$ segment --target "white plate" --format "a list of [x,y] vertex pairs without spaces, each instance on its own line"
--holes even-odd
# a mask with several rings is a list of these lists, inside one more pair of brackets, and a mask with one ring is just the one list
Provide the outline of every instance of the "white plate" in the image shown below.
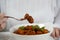
[[[48,40],[46,39],[52,40],[52,38],[50,36],[51,32],[52,34],[53,28],[53,24],[51,23],[44,23],[42,24],[25,24],[13,26],[10,30],[10,32],[16,39],[25,40]],[[38,35],[22,35],[14,34],[13,32],[19,28],[21,26],[26,26],[27,25],[40,25],[38,26],[43,25],[45,25],[45,28],[49,30],[50,32],[46,34]],[[50,37],[50,38],[49,39],[49,37]]]

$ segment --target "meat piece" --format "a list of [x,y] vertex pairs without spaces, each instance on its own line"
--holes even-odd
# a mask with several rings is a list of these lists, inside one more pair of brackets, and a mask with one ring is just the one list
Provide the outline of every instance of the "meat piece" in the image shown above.
[[38,34],[43,34],[43,32],[39,31],[35,32]]
[[23,35],[24,34],[24,30],[19,29],[18,28],[17,33]]
[[24,30],[24,34],[27,33],[28,30]]
[[32,30],[32,26],[28,26],[24,28],[27,30]]
[[24,17],[24,19],[28,19],[29,18],[29,14],[26,13]]
[[29,30],[28,30],[26,34],[27,35],[35,35],[35,31]]
[[34,18],[33,20],[32,16],[28,16],[30,17],[27,19],[29,23],[34,23]]
[[43,32],[45,34],[49,32],[47,29],[44,29]]

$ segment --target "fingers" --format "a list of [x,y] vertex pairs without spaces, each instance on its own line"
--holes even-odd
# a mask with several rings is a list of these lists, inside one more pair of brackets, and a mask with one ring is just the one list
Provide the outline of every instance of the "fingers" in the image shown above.
[[4,29],[6,27],[6,23],[7,19],[5,18],[1,21],[0,26],[0,31]]
[[57,28],[55,28],[55,36],[58,38],[60,36],[59,31],[59,29]]
[[0,31],[2,28],[0,23],[0,25]]
[[1,24],[2,29],[4,29],[6,27],[6,23],[2,23],[4,24]]
[[51,34],[52,37],[55,38],[55,28]]
[[58,28],[54,28],[53,32],[51,34],[52,37],[55,38],[59,38],[60,36],[60,29]]
[[0,31],[1,31],[6,27],[6,23],[2,23],[4,24],[0,24]]

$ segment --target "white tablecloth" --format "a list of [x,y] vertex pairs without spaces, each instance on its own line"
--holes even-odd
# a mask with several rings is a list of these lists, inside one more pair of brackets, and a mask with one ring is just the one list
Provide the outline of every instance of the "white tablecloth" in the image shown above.
[[[0,40],[22,40],[20,39],[14,38],[14,36],[13,36],[8,32],[0,32]],[[49,36],[48,35],[46,39],[49,40],[55,40],[51,37]],[[38,40],[38,39],[37,38],[37,40]]]

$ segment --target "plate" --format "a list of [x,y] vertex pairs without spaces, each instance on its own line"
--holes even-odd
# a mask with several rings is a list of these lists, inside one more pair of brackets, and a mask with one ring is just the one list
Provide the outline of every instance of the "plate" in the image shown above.
[[[21,24],[16,25],[11,28],[10,27],[10,32],[16,39],[27,40],[38,40],[36,39],[41,40],[46,40],[48,39],[51,40],[49,39],[53,40],[52,36],[51,38],[50,35],[52,33],[53,29],[53,24],[51,23],[42,23],[38,24],[34,23],[35,24],[25,24],[19,25]],[[26,26],[27,25],[36,25],[43,26],[44,25],[46,29],[50,30],[49,31],[49,33],[40,35],[22,35],[14,34],[13,32],[19,28],[21,26]]]

